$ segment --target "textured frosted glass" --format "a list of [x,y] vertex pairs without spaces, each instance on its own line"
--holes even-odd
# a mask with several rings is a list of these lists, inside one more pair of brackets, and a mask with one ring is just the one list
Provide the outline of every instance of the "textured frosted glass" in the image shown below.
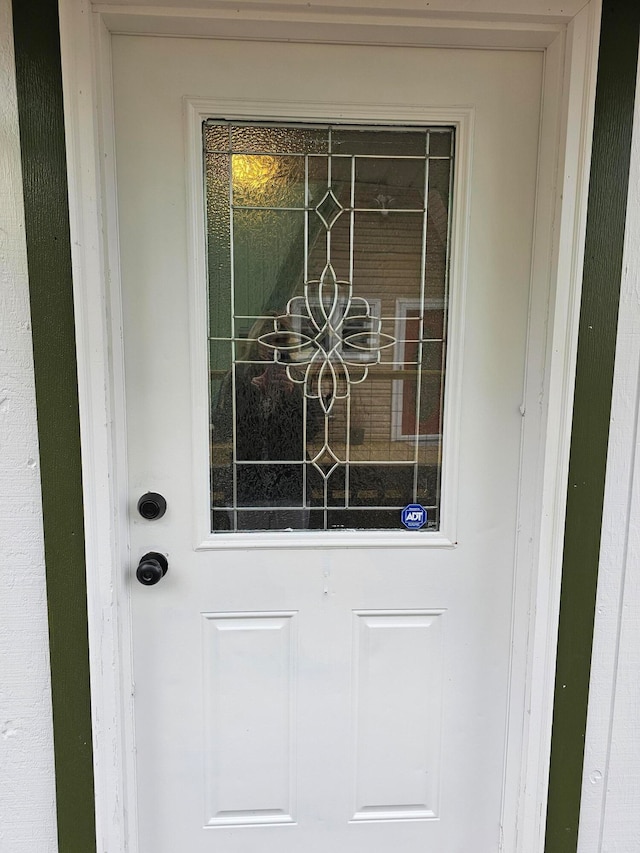
[[207,152],[225,152],[230,150],[230,130],[229,126],[225,124],[221,125],[210,125],[205,123],[203,127],[203,136],[204,150]]
[[242,152],[257,152],[279,154],[299,153],[301,154],[324,153],[328,152],[328,136],[326,130],[299,128],[268,127],[257,125],[251,126],[237,126],[231,128],[231,143],[233,151]]
[[262,207],[273,208],[305,208],[305,161],[303,157],[242,154],[232,154],[232,185],[234,206]]

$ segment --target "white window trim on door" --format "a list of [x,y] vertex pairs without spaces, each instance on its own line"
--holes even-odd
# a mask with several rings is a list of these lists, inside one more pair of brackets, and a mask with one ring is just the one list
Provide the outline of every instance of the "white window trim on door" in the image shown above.
[[600,1],[545,4],[554,7],[540,15],[534,2],[530,14],[514,15],[505,0],[485,0],[481,20],[468,20],[458,0],[442,0],[433,16],[422,13],[414,0],[389,15],[355,0],[318,12],[293,0],[283,13],[282,4],[266,0],[258,12],[250,4],[215,2],[207,9],[117,5],[92,7],[89,0],[60,0],[60,11],[82,443],[97,834],[98,849],[138,852],[136,825],[133,705],[128,588],[131,576],[126,529],[128,503],[124,433],[125,419],[109,34],[115,32],[348,42],[536,49],[545,51],[545,74],[534,250],[531,325],[546,329],[546,352],[529,353],[527,377],[545,376],[544,388],[528,380],[522,407],[523,417],[523,447],[536,447],[540,454],[522,454],[521,524],[515,565],[533,566],[534,585],[515,584],[514,617],[528,620],[528,643],[513,648],[512,676],[527,696],[525,720],[510,712],[506,773],[521,782],[507,792],[502,814],[514,817],[505,823],[503,849],[520,853],[539,853],[543,846],[567,477],[600,15]]
[[202,122],[210,117],[231,120],[319,121],[354,124],[375,122],[387,125],[454,126],[456,131],[456,148],[452,205],[450,255],[452,260],[448,310],[450,330],[446,360],[445,437],[443,454],[440,516],[442,520],[438,532],[376,531],[305,533],[304,541],[296,540],[295,548],[368,547],[372,548],[391,547],[455,547],[460,406],[467,257],[467,224],[469,216],[474,113],[470,108],[441,109],[416,106],[399,109],[393,105],[342,104],[339,117],[330,103],[258,102],[184,97],[188,184],[187,193],[189,256],[190,327],[193,424],[192,482],[194,487],[194,545],[199,550],[258,548],[278,548],[292,541],[288,533],[237,533],[232,536],[211,533],[210,505],[209,452],[208,344],[206,319],[208,315],[205,231],[202,212],[205,208],[204,187],[202,179]]

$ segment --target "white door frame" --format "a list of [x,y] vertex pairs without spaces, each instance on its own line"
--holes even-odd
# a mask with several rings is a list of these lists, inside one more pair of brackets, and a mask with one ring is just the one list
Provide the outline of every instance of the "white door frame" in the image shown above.
[[[513,616],[529,622],[528,643],[513,649],[512,671],[520,674],[526,697],[524,717],[510,712],[507,761],[519,764],[520,789],[507,791],[502,813],[515,816],[505,828],[502,848],[515,853],[540,853],[543,847],[549,763],[566,495],[601,2],[520,0],[516,12],[512,0],[479,0],[471,17],[462,0],[435,0],[426,14],[419,0],[406,0],[396,9],[375,0],[341,0],[332,11],[330,0],[319,10],[300,0],[263,0],[258,10],[240,0],[210,0],[206,8],[192,9],[176,0],[174,6],[129,5],[128,0],[91,6],[90,0],[60,0],[60,14],[82,446],[97,838],[98,849],[138,853],[137,836],[129,595],[128,511],[121,312],[110,56],[110,33],[132,33],[301,41],[543,50],[545,54],[544,90],[532,274],[531,327],[544,330],[546,346],[535,364],[530,356],[523,411],[535,409],[539,416],[523,420],[523,444],[540,450],[521,459],[521,478],[528,492],[521,500],[535,509],[518,538],[516,565],[532,567],[533,584],[518,584]],[[527,441],[528,431],[543,423],[542,440]]]

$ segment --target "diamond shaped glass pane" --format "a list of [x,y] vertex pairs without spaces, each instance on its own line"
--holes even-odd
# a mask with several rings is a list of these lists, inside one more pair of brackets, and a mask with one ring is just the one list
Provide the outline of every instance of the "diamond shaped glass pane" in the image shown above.
[[342,206],[335,196],[332,189],[329,189],[315,209],[327,229],[330,229],[334,223],[344,210]]

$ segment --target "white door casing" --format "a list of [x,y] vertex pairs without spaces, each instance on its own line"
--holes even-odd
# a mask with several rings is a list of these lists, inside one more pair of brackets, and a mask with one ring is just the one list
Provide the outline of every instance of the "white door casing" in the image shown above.
[[[520,586],[514,598],[514,612],[515,628],[514,635],[516,642],[512,664],[517,670],[515,678],[511,682],[517,685],[516,692],[521,691],[527,691],[528,696],[535,687],[533,679],[533,666],[536,662],[527,650],[527,640],[526,636],[529,632],[530,625],[527,622],[526,629],[522,635],[518,635],[518,622],[519,614],[526,613],[528,603],[532,595],[544,598],[549,591],[546,578],[544,584],[539,584],[534,581],[530,586],[528,580]],[[395,605],[391,604],[382,608],[386,612],[381,612],[379,602],[372,606],[366,604],[352,605],[351,610],[358,611],[354,618],[361,619],[355,624],[366,625],[367,621],[385,619],[393,619],[399,616],[403,618],[415,619],[419,623],[418,628],[421,623],[426,628],[427,621],[435,619],[438,620],[445,614],[440,614],[436,612],[440,609],[437,606],[413,608],[418,612],[409,612],[410,608],[407,608],[407,597],[400,603]],[[539,482],[532,482],[529,478],[528,483],[529,492],[528,499],[534,501],[528,504],[532,509],[533,522],[531,525],[532,532],[536,541],[533,549],[529,550],[528,546],[520,547],[520,565],[531,565],[530,561],[537,555],[537,549],[541,547],[547,548],[551,547],[550,543],[540,538],[540,512],[535,510],[536,505],[535,500],[540,499],[543,489],[544,484]],[[535,335],[540,333],[544,325],[544,306],[541,311],[540,305],[546,303],[546,297],[544,293],[547,283],[545,274],[539,271],[545,267],[545,258],[540,258],[539,253],[535,256],[533,280],[534,280],[534,286],[536,281],[542,281],[542,285],[539,285],[542,291],[534,290],[532,309],[532,325],[533,331],[529,333],[534,341]],[[521,727],[522,721],[523,706],[521,700],[514,713],[513,705],[510,711],[514,714],[513,721],[516,725],[512,725],[510,735],[512,747],[507,756],[507,762],[513,762],[515,754],[515,765],[507,772],[511,774],[512,779],[519,777],[522,767],[521,752],[526,746],[521,732],[515,735],[513,730],[516,726]],[[546,203],[547,213],[552,206],[555,196],[551,189],[551,182],[547,179],[547,183],[545,183],[544,176],[544,157],[545,159],[544,148],[545,138],[543,124],[542,169],[542,174],[543,178],[539,178],[538,206],[544,208]],[[526,475],[527,470],[533,469],[537,469],[537,462],[539,458],[539,454],[544,450],[541,446],[537,439],[529,443],[529,457],[527,453],[526,430],[525,431],[525,450],[523,460],[523,469]],[[267,608],[274,625],[277,623],[279,628],[291,623],[292,615],[296,608],[290,607],[273,605]],[[544,365],[547,359],[546,350],[534,347],[534,359],[538,363],[532,367],[531,363],[532,359],[530,353],[529,363],[530,379],[539,380],[541,372],[540,365]],[[560,79],[558,75],[554,77],[554,63],[553,65],[554,56],[550,52],[547,56],[547,63],[546,72],[547,96],[550,87],[550,77],[557,85]],[[228,606],[216,609],[218,616],[212,615],[207,624],[210,625],[219,625],[220,621],[228,618],[229,611]],[[555,366],[563,383],[566,383],[571,370],[571,356],[567,362],[559,367],[557,363]],[[549,221],[542,224],[538,223],[537,230],[537,241],[539,247],[542,242],[544,248],[544,235],[549,235]],[[162,550],[168,550],[156,541],[158,534],[155,529],[148,528],[145,532],[145,536],[150,537],[154,540],[147,543],[151,546],[156,547]],[[523,806],[523,800],[521,799],[512,806],[509,802],[509,797],[512,791],[507,791],[507,802],[504,808],[507,810],[509,817],[513,818],[516,812],[516,805]],[[100,738],[100,730],[104,723],[101,719],[101,714],[96,712],[94,706],[94,715],[96,719],[96,728],[98,741]],[[556,301],[554,316],[557,316],[558,312],[571,296],[571,294],[564,294],[564,300]],[[248,614],[257,608],[248,608],[244,607],[238,617],[240,619],[251,619],[254,618]],[[535,800],[539,801],[541,796],[545,796],[538,791],[531,791],[531,785],[525,794]],[[117,827],[108,828],[105,824],[104,832],[108,834],[109,832],[118,833],[124,833],[124,828],[121,824]],[[579,268],[579,257],[580,253],[578,248],[577,257],[574,254],[569,261],[573,264],[573,273],[575,277],[576,262]],[[514,832],[515,820],[510,821],[505,822],[505,831],[510,834]],[[83,325],[82,312],[80,312],[79,323],[83,329],[82,336],[86,335],[87,323]],[[530,393],[529,397],[524,402],[525,406],[533,402],[538,395]],[[540,749],[540,743],[534,739],[533,745],[531,747],[533,754]],[[130,572],[131,563],[134,563],[140,549],[138,547],[133,555],[134,559],[128,562],[127,568]],[[156,592],[156,590],[135,590],[135,595],[152,593]],[[216,551],[215,556],[220,557],[225,554],[232,557],[234,552]],[[548,244],[546,247],[546,263],[553,256]],[[545,718],[541,712],[543,709],[539,708],[539,713],[538,724],[548,733],[540,721]],[[273,559],[268,552],[259,552],[264,556],[266,565],[268,561]],[[548,660],[546,664],[542,666],[543,673],[548,679]],[[298,112],[298,117],[310,117],[314,114],[313,110],[310,114]],[[552,411],[553,418],[557,419],[561,415],[558,409]],[[381,823],[377,823],[376,838],[381,837],[380,832]],[[539,431],[540,425],[540,420],[538,419],[537,426],[532,427],[534,432]],[[558,518],[556,514],[552,521],[555,526],[558,522]],[[83,405],[87,407],[87,401],[91,395],[87,394]],[[129,502],[138,495],[129,494]],[[147,608],[149,598],[144,600],[143,606]],[[214,556],[211,552],[209,555],[205,554],[197,555],[202,557],[209,556]],[[337,117],[331,116],[329,108],[327,108],[327,117]],[[217,593],[211,592],[212,600],[216,597]],[[98,773],[98,788],[100,785],[101,777]],[[74,144],[72,140],[71,146],[73,157]],[[548,97],[544,108],[548,110]],[[103,778],[103,783],[108,785],[108,780]],[[409,825],[408,821],[401,825],[405,827]],[[543,759],[542,764],[546,767],[546,759]],[[540,772],[540,777],[544,778],[544,772]],[[517,792],[513,799],[518,801]],[[517,741],[516,746],[513,748],[513,741]],[[545,393],[549,393],[549,389],[547,385]],[[550,621],[552,625],[554,620],[552,615]],[[358,631],[356,631],[356,647],[357,643]],[[326,567],[322,566],[322,572],[324,573]],[[546,653],[549,653],[547,641]],[[544,343],[549,346],[549,339]],[[549,613],[546,613],[547,619],[549,621]],[[522,669],[517,665],[523,663]],[[540,779],[539,777],[536,784],[540,784]],[[553,114],[553,118],[557,118],[557,114]],[[546,710],[548,720],[548,704]],[[552,128],[558,126],[552,123]],[[530,423],[537,418],[531,418]],[[520,813],[525,815],[525,809]],[[94,596],[98,590],[94,589]],[[549,626],[547,625],[547,631],[549,634]],[[126,636],[124,640],[126,650]],[[255,830],[251,829],[246,831],[252,832]],[[104,728],[103,731],[106,737],[106,731]],[[540,657],[538,657],[538,665],[540,662]],[[520,628],[524,624],[521,621]],[[577,215],[579,222],[581,218]],[[531,449],[532,445],[534,448],[533,452]],[[547,458],[549,452],[547,447]],[[544,788],[544,781],[541,786]],[[321,569],[320,564],[317,569]],[[365,600],[362,596],[360,600]],[[419,820],[414,823],[419,824]],[[559,58],[556,54],[555,59]],[[543,410],[542,415],[546,414]],[[125,270],[126,268],[126,259],[125,261]],[[82,381],[82,372],[81,374],[81,383]],[[435,825],[437,821],[432,822]],[[539,826],[538,828],[538,837],[539,835]],[[389,600],[393,599],[392,595]],[[508,812],[511,807],[512,811]],[[584,116],[580,117],[584,120]],[[169,577],[165,580],[169,581]],[[553,582],[557,583],[557,579]],[[108,594],[104,597],[108,598]],[[553,369],[553,362],[551,365]],[[191,541],[193,545],[193,538]],[[131,774],[129,778],[131,781]]]

